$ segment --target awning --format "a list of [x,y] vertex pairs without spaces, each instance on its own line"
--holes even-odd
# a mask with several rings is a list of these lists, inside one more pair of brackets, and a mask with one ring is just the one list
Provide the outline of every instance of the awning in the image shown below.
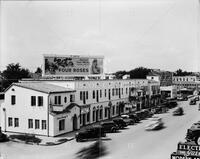
[[80,105],[81,113],[82,114],[84,114],[89,112],[90,110],[90,105],[82,105],[81,107]]
[[126,103],[125,108],[132,108],[132,105],[128,104],[127,105]]
[[89,112],[89,108],[81,108],[81,114],[84,114]]

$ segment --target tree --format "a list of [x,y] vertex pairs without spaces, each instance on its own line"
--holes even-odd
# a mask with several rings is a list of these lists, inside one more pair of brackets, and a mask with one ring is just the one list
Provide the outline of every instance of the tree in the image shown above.
[[39,67],[38,66],[35,72],[37,74],[42,74],[42,69]]
[[184,71],[181,69],[179,69],[174,72],[174,76],[184,76],[193,75],[193,73],[191,72]]
[[2,72],[3,80],[3,90],[4,90],[8,87],[14,82],[19,82],[17,81],[23,78],[30,78],[30,71],[28,69],[22,68],[21,67],[19,63],[16,64],[12,63],[10,64],[5,68],[7,69]]
[[131,80],[132,79],[146,79],[146,77],[151,71],[152,70],[147,68],[141,67],[137,67],[139,68],[136,68],[132,70],[129,72]]
[[122,77],[126,74],[128,73],[125,71],[118,71],[115,73],[115,77],[118,79],[122,79]]

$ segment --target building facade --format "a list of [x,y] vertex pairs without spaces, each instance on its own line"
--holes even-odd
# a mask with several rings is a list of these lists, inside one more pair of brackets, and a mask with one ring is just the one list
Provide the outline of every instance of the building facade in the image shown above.
[[5,92],[5,100],[1,107],[1,120],[2,130],[5,131],[27,133],[51,136],[55,136],[78,129],[83,126],[118,116],[121,114],[152,107],[159,103],[160,93],[160,86],[158,82],[151,80],[144,79],[110,80],[48,80],[42,79],[44,80],[24,80],[11,85]]
[[194,91],[195,90],[199,91],[200,89],[200,82],[196,76],[174,76],[173,79],[173,84],[176,85],[178,90],[180,90],[184,88],[190,89]]
[[160,86],[169,86],[173,85],[173,73],[168,71],[154,70],[147,75],[147,79],[155,80],[160,82]]

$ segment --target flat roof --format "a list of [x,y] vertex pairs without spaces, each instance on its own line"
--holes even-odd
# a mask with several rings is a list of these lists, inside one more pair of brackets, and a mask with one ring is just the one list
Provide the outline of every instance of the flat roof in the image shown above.
[[26,82],[22,83],[14,83],[13,85],[25,88],[30,89],[37,91],[39,91],[45,93],[59,93],[70,92],[74,92],[75,90],[59,86],[52,84],[43,83],[35,82]]
[[[64,81],[73,82],[77,82],[92,81],[111,81],[109,82],[114,81],[127,81],[142,80],[149,81],[153,81],[155,80],[143,79],[92,79],[80,80],[66,79],[35,79],[27,78],[25,79],[20,80],[23,81],[36,81],[34,82],[41,81]],[[156,80],[155,82],[157,82]]]

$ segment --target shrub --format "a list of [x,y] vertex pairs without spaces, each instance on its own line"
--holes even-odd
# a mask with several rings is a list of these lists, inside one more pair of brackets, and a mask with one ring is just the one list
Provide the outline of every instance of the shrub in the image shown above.
[[23,141],[25,141],[27,143],[31,142],[32,143],[37,143],[37,144],[41,142],[41,139],[40,139],[36,137],[35,136],[35,135],[26,134],[22,134],[20,135],[10,135],[9,137],[12,139],[17,139]]

